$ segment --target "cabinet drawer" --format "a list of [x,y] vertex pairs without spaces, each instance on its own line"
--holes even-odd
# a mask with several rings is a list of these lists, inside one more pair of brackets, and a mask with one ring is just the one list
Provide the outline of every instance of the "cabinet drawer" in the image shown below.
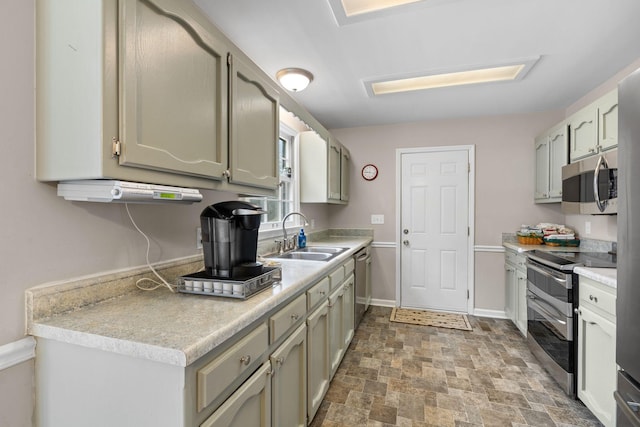
[[345,276],[347,276],[352,272],[354,271],[355,266],[355,262],[353,258],[352,258],[344,264],[344,272]]
[[579,305],[588,305],[599,309],[615,317],[616,313],[615,309],[616,303],[616,296],[613,288],[609,288],[605,285],[581,276],[579,280]]
[[505,253],[505,257],[506,261],[512,264],[517,268],[522,271],[526,271],[526,255],[518,253],[507,250]]
[[329,292],[330,286],[330,281],[328,277],[323,279],[307,291],[307,308],[310,309],[320,302],[322,300],[326,298]]
[[197,391],[198,411],[202,410],[215,400],[217,396],[225,390],[235,379],[251,366],[255,366],[254,361],[258,361],[260,357],[268,348],[268,331],[267,326],[263,323],[257,327],[248,335],[198,371],[197,376]]
[[337,288],[342,282],[345,276],[345,273],[344,266],[340,266],[335,270],[331,273],[329,274],[330,284],[330,288],[333,289]]
[[287,331],[301,319],[305,316],[307,308],[306,305],[306,298],[304,294],[298,297],[277,313],[270,317],[270,342],[272,343],[276,341]]

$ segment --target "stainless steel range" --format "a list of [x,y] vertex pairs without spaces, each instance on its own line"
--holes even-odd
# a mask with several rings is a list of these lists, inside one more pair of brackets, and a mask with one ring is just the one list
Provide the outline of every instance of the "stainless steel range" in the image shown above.
[[600,268],[616,268],[616,255],[604,252],[544,251],[534,250],[526,253],[527,257],[527,340],[530,349],[543,366],[554,378],[567,394],[576,397],[577,337],[578,330],[577,317],[573,315],[578,303],[578,276],[572,272],[576,266]]

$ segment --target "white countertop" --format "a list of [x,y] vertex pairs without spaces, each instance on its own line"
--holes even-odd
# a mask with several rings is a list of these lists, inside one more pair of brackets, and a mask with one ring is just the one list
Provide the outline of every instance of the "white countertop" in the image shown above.
[[574,268],[574,273],[591,279],[604,284],[613,288],[617,290],[617,269],[611,268],[599,268],[579,267]]
[[153,291],[136,290],[96,304],[79,307],[72,311],[33,321],[27,328],[31,335],[179,366],[187,366],[221,344],[282,303],[301,293],[314,282],[328,274],[331,270],[344,262],[360,248],[371,242],[372,238],[364,236],[352,237],[329,237],[321,242],[312,242],[309,246],[332,245],[351,248],[329,262],[290,260],[278,260],[282,267],[282,282],[245,300],[175,293],[163,288]]

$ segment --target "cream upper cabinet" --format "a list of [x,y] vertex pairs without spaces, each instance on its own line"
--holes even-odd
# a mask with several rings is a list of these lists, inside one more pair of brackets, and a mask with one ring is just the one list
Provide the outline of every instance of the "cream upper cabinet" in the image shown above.
[[570,161],[573,162],[582,158],[590,156],[617,146],[618,124],[618,104],[617,89],[615,89],[573,115],[567,119],[570,131]]
[[340,200],[345,202],[349,202],[350,192],[350,167],[351,163],[350,158],[350,152],[344,145],[341,149],[341,164],[340,170],[341,174],[340,181]]
[[321,135],[314,131],[300,132],[299,139],[300,171],[300,195],[302,203],[324,203],[347,204],[349,196],[349,177],[350,155],[347,149],[328,133]]
[[535,159],[536,163],[535,174],[535,189],[534,198],[536,203],[545,203],[560,202],[562,194],[562,167],[567,164],[568,136],[566,121],[558,125],[537,137],[535,141]]
[[598,113],[598,143],[601,151],[605,151],[617,147],[618,143],[618,94],[616,89],[601,98],[596,102]]
[[253,68],[239,59],[229,56],[230,80],[230,94],[229,109],[230,113],[229,146],[230,172],[229,179],[231,183],[274,189],[278,184],[279,180],[277,143],[279,135],[279,94],[269,81]]
[[195,21],[179,2],[163,0],[127,0],[120,2],[119,60],[120,108],[120,164],[220,179],[226,167],[227,149],[226,113],[227,109],[227,46]]
[[276,164],[279,96],[274,83],[217,29],[210,23],[193,3],[175,0],[65,1],[43,0],[36,3],[36,99],[37,117],[36,160],[38,181],[54,181],[106,178],[272,195],[278,185]]

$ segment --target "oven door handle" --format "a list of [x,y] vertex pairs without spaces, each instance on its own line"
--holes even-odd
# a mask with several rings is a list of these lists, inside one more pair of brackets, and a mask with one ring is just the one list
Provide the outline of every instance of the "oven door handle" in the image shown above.
[[534,265],[528,262],[527,267],[542,274],[546,277],[550,277],[551,278],[555,281],[562,285],[566,288],[567,282],[567,280],[558,278],[551,274],[547,271]]
[[533,294],[530,294],[526,296],[530,301],[532,305],[534,305],[537,310],[546,318],[550,321],[558,323],[564,326],[568,325],[567,324],[566,320],[560,320],[557,316],[553,314],[546,308],[542,304],[548,305]]

